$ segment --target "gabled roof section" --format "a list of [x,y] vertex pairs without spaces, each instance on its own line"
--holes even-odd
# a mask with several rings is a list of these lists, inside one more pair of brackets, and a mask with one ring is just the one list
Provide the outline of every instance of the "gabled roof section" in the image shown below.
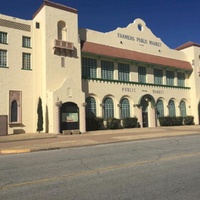
[[64,5],[52,2],[53,1],[44,0],[43,4],[42,4],[38,10],[37,10],[33,16],[33,18],[37,15],[44,6],[48,6],[62,10],[70,12],[77,14],[78,12],[78,10],[70,7],[68,7]]
[[189,71],[191,71],[193,70],[191,65],[189,62],[185,61],[178,60],[170,58],[163,57],[139,52],[127,50],[109,46],[98,44],[90,42],[83,42],[82,45],[82,52],[86,53],[90,53],[92,54],[105,56],[123,59],[132,60],[142,62],[159,65],[172,67],[178,69]]
[[180,50],[191,47],[192,46],[200,47],[200,44],[198,44],[190,41],[176,48],[176,50]]

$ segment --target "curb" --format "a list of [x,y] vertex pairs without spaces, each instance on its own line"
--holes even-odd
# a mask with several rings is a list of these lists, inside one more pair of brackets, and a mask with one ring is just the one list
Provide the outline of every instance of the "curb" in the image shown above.
[[29,149],[21,149],[15,150],[11,149],[13,150],[2,150],[1,149],[0,154],[14,154],[27,153],[31,152],[31,150]]
[[83,147],[90,146],[101,145],[105,144],[109,144],[125,142],[135,141],[142,140],[146,140],[157,139],[166,138],[179,137],[192,136],[199,135],[200,133],[193,133],[191,134],[169,135],[159,135],[151,137],[140,137],[132,139],[127,139],[116,141],[106,141],[98,143],[80,144],[76,144],[64,146],[60,147],[60,146],[42,148],[28,149],[30,148],[24,149],[8,149],[0,150],[0,155],[13,154],[27,153],[34,152],[44,151],[57,150],[69,148]]
[[28,138],[14,139],[0,140],[0,143],[17,142],[26,141],[35,140],[50,139],[54,139],[58,137],[56,136],[54,136],[50,137],[52,136],[48,136],[46,137],[42,137]]

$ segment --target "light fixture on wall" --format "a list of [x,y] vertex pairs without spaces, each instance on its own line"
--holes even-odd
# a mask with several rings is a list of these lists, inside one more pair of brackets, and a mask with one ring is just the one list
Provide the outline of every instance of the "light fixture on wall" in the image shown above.
[[61,107],[62,105],[62,101],[57,101],[55,104],[56,106]]
[[82,102],[82,106],[87,106],[87,103],[85,101],[83,104]]
[[100,106],[103,107],[104,107],[104,103],[101,103]]

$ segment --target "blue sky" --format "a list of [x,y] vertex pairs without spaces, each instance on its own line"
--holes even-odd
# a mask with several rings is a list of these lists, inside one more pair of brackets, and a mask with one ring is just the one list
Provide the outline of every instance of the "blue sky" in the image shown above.
[[[55,2],[78,9],[79,17],[79,28],[87,28],[103,32],[111,31],[119,27],[125,27],[137,18],[143,19],[154,34],[162,40],[165,44],[171,48],[175,48],[186,42],[191,41],[200,44],[200,0],[126,0],[100,0],[52,0]],[[42,3],[44,0],[0,0],[0,13],[24,19],[32,19],[32,16]]]

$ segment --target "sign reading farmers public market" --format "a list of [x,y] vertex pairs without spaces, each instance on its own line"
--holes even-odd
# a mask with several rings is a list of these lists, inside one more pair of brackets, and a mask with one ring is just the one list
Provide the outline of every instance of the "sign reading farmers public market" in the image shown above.
[[117,32],[117,36],[120,38],[126,39],[131,41],[135,41],[143,44],[147,44],[159,47],[161,47],[161,43],[159,42],[157,42],[149,40],[142,38],[132,36],[124,34],[118,33]]

